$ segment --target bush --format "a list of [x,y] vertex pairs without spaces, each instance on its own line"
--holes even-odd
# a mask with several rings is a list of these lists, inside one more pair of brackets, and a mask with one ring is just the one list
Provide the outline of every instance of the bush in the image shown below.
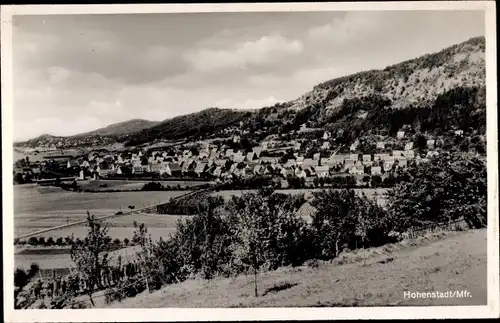
[[63,243],[63,239],[62,237],[58,237],[56,241],[56,245],[58,246],[62,246],[64,242]]
[[46,242],[45,245],[48,246],[53,246],[55,243],[52,237],[49,237]]
[[40,237],[38,240],[38,245],[44,246],[47,245],[44,237]]
[[28,241],[28,244],[33,246],[37,246],[39,244],[39,240],[35,237],[30,237]]
[[123,241],[126,246],[128,246],[130,241],[128,238],[125,238]]
[[390,216],[397,230],[401,232],[410,228],[421,228],[431,225],[436,225],[463,218],[472,228],[479,228],[486,227],[487,222],[486,201],[487,188],[486,181],[486,166],[484,162],[476,158],[458,154],[445,153],[430,161],[430,163],[410,166],[408,169],[409,179],[400,181],[389,193],[389,204]]
[[117,246],[120,246],[121,244],[121,240],[119,238],[115,238],[113,241],[113,244]]

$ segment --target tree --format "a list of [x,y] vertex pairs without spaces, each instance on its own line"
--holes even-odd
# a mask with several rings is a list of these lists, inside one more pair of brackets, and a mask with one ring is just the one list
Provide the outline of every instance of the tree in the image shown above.
[[312,226],[314,231],[315,243],[315,247],[318,253],[317,256],[321,258],[335,258],[343,248],[348,243],[349,239],[355,235],[355,230],[357,215],[355,207],[356,196],[352,189],[339,191],[335,190],[325,190],[313,193],[314,199],[314,206],[317,210],[316,215],[313,220]]
[[414,147],[419,150],[423,150],[427,148],[427,141],[425,137],[421,134],[417,134],[414,139],[413,144],[414,142]]
[[411,227],[424,227],[428,225],[437,225],[451,221],[463,219],[472,227],[477,228],[485,227],[487,219],[486,214],[486,198],[487,194],[486,175],[486,164],[478,158],[462,154],[444,153],[425,164],[415,165],[408,167],[409,179],[400,181],[393,189],[388,192],[390,216],[398,231],[403,231]]
[[26,307],[19,303],[18,297],[23,289],[39,272],[40,269],[37,263],[32,263],[27,271],[23,270],[25,269],[17,268],[14,272],[14,285],[16,288],[14,291],[14,297],[15,303],[14,305],[16,309],[22,308]]
[[87,212],[87,221],[86,225],[88,229],[87,236],[81,244],[73,243],[70,252],[71,258],[76,265],[78,270],[87,281],[89,286],[88,294],[93,304],[92,295],[95,287],[102,288],[101,272],[108,265],[109,257],[107,250],[109,250],[110,238],[107,234],[108,229],[106,224],[102,225],[101,221],[95,218],[95,216]]
[[254,291],[256,298],[258,294],[258,273],[262,268],[269,269],[275,269],[280,266],[290,264],[295,265],[299,262],[308,254],[301,243],[306,239],[301,239],[301,233],[304,233],[304,224],[296,217],[294,212],[303,201],[303,197],[299,199],[282,194],[275,194],[272,189],[265,188],[253,193],[246,193],[239,197],[233,197],[225,207],[226,216],[233,239],[231,250],[233,257],[233,266],[237,271],[239,266],[243,272],[246,267],[254,273]]
[[382,179],[380,175],[372,175],[371,178],[371,187],[373,188],[380,187],[382,184]]
[[263,202],[262,197],[255,194],[249,195],[251,194],[243,196],[247,203],[245,207],[241,208],[240,207],[237,225],[239,242],[238,247],[235,251],[239,259],[253,268],[254,278],[254,293],[255,297],[258,297],[258,290],[257,275],[260,268],[264,262],[264,243],[263,239],[264,233],[264,228],[258,223],[265,217],[265,213],[269,211]]

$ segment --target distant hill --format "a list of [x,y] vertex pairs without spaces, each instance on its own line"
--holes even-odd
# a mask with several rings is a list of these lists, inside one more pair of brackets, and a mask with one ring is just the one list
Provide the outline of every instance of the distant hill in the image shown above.
[[316,86],[312,90],[293,102],[290,108],[297,109],[303,108],[310,104],[322,102],[328,111],[339,106],[344,100],[375,94],[383,96],[391,100],[393,108],[404,108],[410,105],[424,101],[433,101],[439,94],[458,86],[476,86],[481,87],[485,86],[485,37],[476,37],[462,43],[446,48],[439,52],[426,55],[390,66],[382,70],[371,70],[333,79],[322,83]]
[[81,137],[97,135],[104,136],[114,136],[126,134],[128,133],[140,131],[144,129],[152,127],[156,125],[161,122],[156,121],[152,121],[140,119],[133,119],[131,120],[117,123],[92,131],[85,133],[79,134],[71,137]]
[[129,145],[136,145],[160,139],[177,139],[194,136],[202,136],[225,128],[233,125],[251,116],[253,112],[226,109],[210,108],[198,112],[169,119],[162,122],[150,128],[144,129],[138,132],[130,133],[119,139]]
[[286,134],[303,126],[343,133],[346,145],[361,136],[372,135],[394,135],[395,131],[406,125],[423,132],[437,132],[451,130],[455,128],[476,129],[478,133],[484,134],[486,113],[485,96],[485,37],[476,37],[462,43],[444,49],[439,52],[426,55],[378,70],[365,71],[323,82],[295,100],[259,110],[257,118],[246,123],[246,128],[251,134],[264,127],[270,128],[270,133]]
[[478,133],[484,133],[486,112],[485,99],[485,37],[477,37],[444,49],[439,52],[425,55],[378,70],[365,71],[323,82],[295,100],[252,111],[233,110],[213,108],[159,122],[133,120],[108,126],[91,132],[70,137],[57,137],[46,135],[18,144],[32,147],[40,144],[57,143],[61,146],[91,146],[118,143],[130,146],[165,140],[190,139],[229,134],[236,129],[244,130],[257,141],[269,134],[288,134],[304,126],[344,133],[345,144],[351,142],[358,137],[366,135],[392,135],[402,126],[411,125],[424,132],[462,128],[478,129]]

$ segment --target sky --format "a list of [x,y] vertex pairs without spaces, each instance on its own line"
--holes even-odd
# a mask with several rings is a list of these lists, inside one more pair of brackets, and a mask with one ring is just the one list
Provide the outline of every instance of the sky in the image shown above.
[[18,16],[13,16],[13,35],[14,141],[25,140],[42,134],[71,135],[96,129],[114,123],[137,118],[158,121],[212,107],[239,109],[255,109],[298,98],[318,84],[333,78],[369,69],[380,68],[436,51],[485,33],[484,11],[424,11],[324,12],[220,13]]

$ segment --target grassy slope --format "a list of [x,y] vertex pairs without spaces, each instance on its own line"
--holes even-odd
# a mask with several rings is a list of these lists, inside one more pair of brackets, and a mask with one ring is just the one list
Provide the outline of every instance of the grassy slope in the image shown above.
[[[123,308],[193,307],[244,307],[331,306],[382,306],[393,305],[397,306],[416,305],[486,305],[486,230],[473,230],[473,231],[449,233],[443,238],[444,233],[428,235],[416,241],[391,246],[398,250],[391,253],[389,246],[369,250],[367,263],[364,267],[359,254],[346,255],[343,259],[358,260],[342,265],[321,263],[318,268],[301,267],[297,268],[284,268],[259,275],[259,298],[253,297],[253,276],[242,276],[232,279],[217,278],[211,281],[199,280],[191,280],[178,284],[168,286],[152,294],[144,293],[135,298],[125,300],[121,303],[114,303],[110,307]],[[473,298],[461,299],[420,299],[408,300],[403,298],[403,291],[431,291],[464,290],[471,292]],[[270,292],[266,294],[266,290],[285,283],[295,285],[290,288],[277,292]],[[389,258],[394,260],[384,264],[378,262]],[[105,306],[100,299],[100,306]]]

